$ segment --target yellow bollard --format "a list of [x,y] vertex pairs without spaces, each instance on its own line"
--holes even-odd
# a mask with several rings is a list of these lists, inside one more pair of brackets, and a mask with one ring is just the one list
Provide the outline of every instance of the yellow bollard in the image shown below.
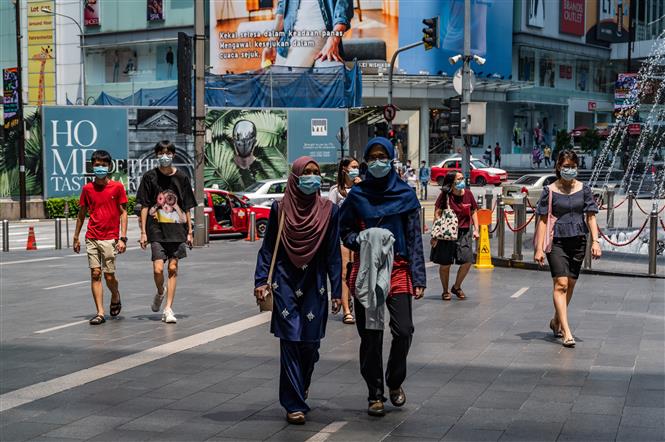
[[480,269],[492,269],[494,268],[491,257],[489,234],[489,226],[491,223],[492,211],[487,209],[480,209],[477,214],[479,223],[480,224],[477,257],[475,268]]

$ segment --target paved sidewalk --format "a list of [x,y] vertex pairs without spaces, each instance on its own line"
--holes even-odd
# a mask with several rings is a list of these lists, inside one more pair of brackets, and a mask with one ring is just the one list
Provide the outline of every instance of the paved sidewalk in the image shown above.
[[[583,276],[578,283],[570,317],[577,343],[576,349],[565,349],[552,337],[547,325],[552,313],[549,275],[541,272],[514,270],[472,271],[464,287],[469,300],[442,302],[436,269],[430,266],[426,298],[414,303],[415,333],[405,388],[409,402],[400,410],[388,405],[388,415],[381,420],[366,415],[366,389],[359,373],[356,327],[343,325],[339,316],[330,319],[310,393],[311,411],[306,426],[288,426],[277,400],[279,352],[277,340],[268,333],[266,323],[252,327],[247,321],[262,321],[252,300],[252,275],[258,243],[226,240],[212,242],[210,247],[191,251],[182,267],[175,307],[178,325],[164,325],[149,308],[153,293],[149,253],[132,249],[117,263],[123,302],[121,318],[93,328],[84,321],[93,314],[85,260],[65,251],[46,251],[38,255],[18,252],[0,262],[1,287],[0,310],[0,409],[21,395],[28,402],[0,413],[0,441],[141,440],[288,440],[393,441],[454,440],[620,440],[653,441],[665,439],[665,280]],[[51,260],[9,263],[37,257]],[[61,392],[68,381],[74,387]]]

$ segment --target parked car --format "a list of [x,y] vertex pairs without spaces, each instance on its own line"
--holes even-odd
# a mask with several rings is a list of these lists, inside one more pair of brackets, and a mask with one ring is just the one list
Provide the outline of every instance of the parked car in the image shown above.
[[503,198],[519,198],[526,194],[529,202],[534,208],[539,200],[544,187],[552,183],[558,179],[554,173],[547,173],[545,174],[528,174],[523,176],[511,183],[501,183]]
[[242,192],[236,192],[237,196],[254,205],[262,205],[266,203],[270,205],[272,201],[279,200],[283,198],[286,187],[287,180],[283,178],[278,179],[273,179],[257,181]]
[[[270,207],[273,201],[278,201],[283,198],[287,183],[287,179],[272,179],[259,181],[248,187],[245,191],[236,193],[237,196],[254,205]],[[330,188],[336,183],[332,178],[326,177],[322,177],[321,196],[327,198]]]
[[211,235],[222,234],[240,234],[247,235],[249,227],[249,219],[252,212],[256,214],[256,229],[259,237],[264,237],[267,228],[270,211],[269,208],[253,205],[242,199],[230,192],[218,189],[205,189],[204,210],[209,217],[209,232]]
[[[508,175],[506,171],[502,169],[490,167],[480,160],[472,156],[470,166],[471,170],[470,183],[481,186],[488,184],[500,185],[508,179]],[[462,166],[462,158],[459,156],[453,156],[444,160],[438,165],[431,167],[431,180],[441,186],[445,175],[452,170],[461,172]]]
[[[501,185],[503,198],[519,198],[526,193],[531,207],[535,207],[539,200],[544,187],[549,185],[558,179],[554,173],[543,173],[541,174],[528,174],[523,176],[511,183],[504,183]],[[596,201],[600,205],[604,204],[606,189],[603,187],[592,187],[592,192]]]

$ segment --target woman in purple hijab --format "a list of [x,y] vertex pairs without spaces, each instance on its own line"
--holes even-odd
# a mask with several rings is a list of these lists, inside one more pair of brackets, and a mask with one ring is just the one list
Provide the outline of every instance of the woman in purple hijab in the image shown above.
[[[287,422],[294,424],[305,424],[305,414],[310,410],[306,402],[314,366],[319,358],[320,341],[324,337],[328,311],[328,294],[331,298],[333,312],[337,313],[341,304],[341,265],[338,207],[320,196],[321,177],[319,165],[311,157],[301,157],[293,163],[284,197],[281,202],[274,202],[271,208],[269,222],[262,246],[258,254],[255,275],[255,295],[258,300],[263,300],[269,288],[273,295],[273,310],[271,324],[271,332],[280,339],[280,402],[287,412]],[[274,268],[271,288],[267,284],[270,266],[277,239],[280,220],[284,216],[283,227]],[[330,280],[330,293],[327,289]]]

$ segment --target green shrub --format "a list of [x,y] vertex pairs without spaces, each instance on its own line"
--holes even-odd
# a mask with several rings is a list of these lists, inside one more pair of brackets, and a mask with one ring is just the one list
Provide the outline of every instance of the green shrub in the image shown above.
[[[69,218],[75,218],[78,216],[79,206],[79,196],[72,196],[74,197],[54,198],[48,198],[46,201],[46,207],[47,217],[52,219],[57,218],[65,218],[65,202],[69,201]],[[134,207],[136,203],[136,197],[132,195],[128,196],[127,211],[129,215],[134,215]]]

